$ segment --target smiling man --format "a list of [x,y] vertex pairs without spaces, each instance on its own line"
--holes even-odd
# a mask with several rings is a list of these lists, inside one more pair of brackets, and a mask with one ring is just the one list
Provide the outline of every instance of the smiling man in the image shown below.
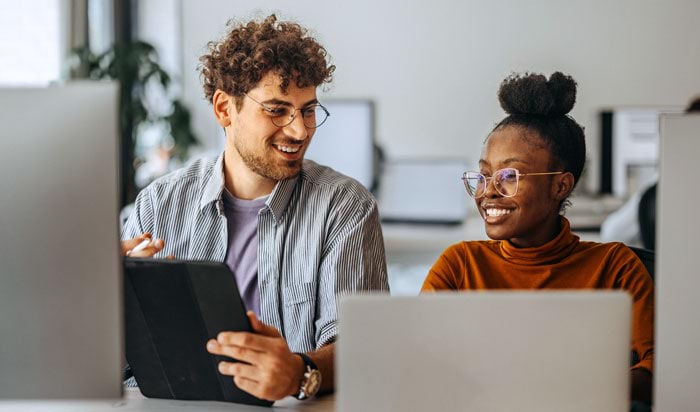
[[132,256],[173,256],[184,259],[226,262],[234,274],[255,333],[223,332],[206,344],[211,353],[239,359],[241,363],[221,362],[219,372],[232,377],[238,387],[262,399],[277,400],[291,395],[303,399],[334,388],[334,350],[337,333],[337,300],[340,295],[373,290],[388,291],[385,256],[376,203],[370,193],[355,180],[303,158],[315,132],[330,115],[317,99],[316,88],[330,81],[335,67],[329,64],[326,51],[298,23],[278,22],[274,14],[263,20],[231,25],[228,33],[220,42],[211,42],[207,53],[200,60],[205,96],[212,104],[216,120],[226,133],[225,153],[214,159],[196,161],[190,166],[155,181],[139,194],[134,211],[124,227],[122,249],[125,254],[145,239],[153,239],[145,249],[128,254]]

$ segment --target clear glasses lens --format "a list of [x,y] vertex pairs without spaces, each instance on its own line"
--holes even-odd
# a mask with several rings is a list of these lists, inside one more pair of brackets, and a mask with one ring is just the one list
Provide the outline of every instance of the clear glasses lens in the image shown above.
[[496,190],[502,195],[506,197],[510,197],[514,196],[517,192],[518,184],[518,170],[510,168],[506,168],[497,171],[495,176]]
[[317,104],[301,109],[296,110],[289,106],[283,105],[272,107],[269,111],[272,116],[272,122],[279,127],[283,127],[292,123],[297,115],[301,115],[305,126],[308,128],[316,128],[322,125],[327,120],[328,114],[327,110],[320,104]]
[[465,172],[463,179],[465,187],[469,195],[475,198],[481,197],[485,191],[486,181],[485,177],[482,174],[474,172]]
[[496,171],[493,177],[486,177],[482,174],[477,172],[465,172],[463,179],[466,189],[469,195],[475,198],[479,198],[484,196],[488,185],[492,179],[497,192],[505,197],[512,197],[517,193],[518,185],[518,173],[517,169],[511,168],[504,168]]

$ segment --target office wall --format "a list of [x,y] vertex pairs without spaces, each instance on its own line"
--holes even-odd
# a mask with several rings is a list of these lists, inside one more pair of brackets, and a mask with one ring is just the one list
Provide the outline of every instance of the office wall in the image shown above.
[[337,68],[334,85],[325,95],[336,97],[368,97],[377,100],[378,138],[390,158],[429,157],[461,157],[472,162],[478,159],[481,143],[496,121],[503,117],[495,94],[500,82],[511,71],[529,70],[548,73],[559,70],[572,74],[580,84],[578,102],[572,114],[585,127],[589,146],[588,187],[596,188],[598,180],[598,109],[617,105],[685,105],[692,95],[700,92],[700,54],[698,50],[700,3],[692,0],[582,0],[565,2],[553,0],[450,1],[446,0],[398,2],[372,0],[336,1],[307,0],[281,1],[202,0],[182,2],[184,82],[184,97],[194,110],[193,124],[209,148],[223,147],[223,137],[211,114],[211,108],[203,99],[196,67],[207,42],[220,36],[229,17],[245,19],[275,11],[280,17],[293,19],[313,29],[330,53]]

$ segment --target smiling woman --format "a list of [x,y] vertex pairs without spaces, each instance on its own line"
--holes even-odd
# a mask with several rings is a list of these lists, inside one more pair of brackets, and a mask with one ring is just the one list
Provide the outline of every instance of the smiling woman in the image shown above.
[[568,114],[575,104],[577,83],[572,78],[557,71],[549,79],[539,74],[514,75],[504,80],[498,93],[501,106],[509,115],[500,121],[485,140],[477,172],[466,172],[463,178],[467,192],[474,198],[490,241],[467,241],[450,246],[439,258],[430,271],[423,285],[423,291],[454,289],[624,289],[633,296],[632,349],[641,361],[632,366],[633,399],[650,402],[654,347],[653,332],[653,287],[651,279],[643,264],[630,249],[620,243],[583,242],[571,232],[569,223],[563,214],[569,203],[568,198],[581,176],[585,160],[585,139],[582,127]]

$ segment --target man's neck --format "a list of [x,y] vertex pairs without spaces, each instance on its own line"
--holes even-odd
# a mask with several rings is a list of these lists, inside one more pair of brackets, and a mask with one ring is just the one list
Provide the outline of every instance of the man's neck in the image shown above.
[[272,179],[266,178],[252,171],[247,167],[234,148],[227,148],[224,154],[224,171],[225,187],[234,197],[245,200],[250,200],[269,195],[273,190],[278,181]]

